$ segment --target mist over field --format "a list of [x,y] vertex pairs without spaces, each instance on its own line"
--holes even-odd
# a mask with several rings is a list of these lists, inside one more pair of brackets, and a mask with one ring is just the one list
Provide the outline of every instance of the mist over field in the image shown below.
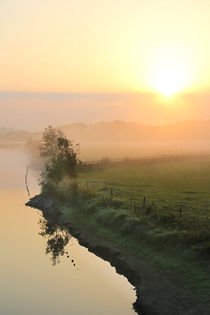
[[113,122],[102,122],[93,125],[79,124],[74,124],[60,127],[65,133],[65,134],[75,141],[79,142],[81,146],[81,158],[88,159],[98,159],[104,157],[116,158],[129,157],[136,158],[136,157],[156,155],[167,154],[183,154],[206,153],[210,152],[210,122],[206,121],[189,121],[173,124],[160,126],[154,125],[147,125],[135,123],[130,123],[119,121],[115,121]]
[[[138,123],[132,123],[120,121],[104,122],[93,124],[78,123],[61,126],[55,126],[63,131],[66,136],[73,141],[74,144],[80,143],[80,158],[84,161],[101,159],[105,157],[116,159],[128,157],[135,158],[175,154],[181,155],[186,154],[206,154],[210,153],[210,121],[193,120],[174,124],[162,125],[149,125]],[[0,128],[0,146],[27,146],[30,150],[34,150],[38,152],[39,142],[41,138],[42,131],[36,132],[23,131],[10,128]]]

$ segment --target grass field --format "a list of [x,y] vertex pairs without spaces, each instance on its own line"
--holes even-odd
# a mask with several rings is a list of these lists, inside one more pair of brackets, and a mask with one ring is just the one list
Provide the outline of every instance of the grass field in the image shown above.
[[[87,229],[90,235],[94,234],[96,238],[109,239],[109,244],[117,247],[127,257],[137,261],[146,256],[149,261],[155,263],[166,272],[171,272],[187,283],[197,294],[205,299],[209,298],[210,283],[209,278],[210,242],[210,158],[203,158],[164,161],[160,160],[131,166],[119,166],[100,168],[90,171],[84,171],[79,174],[77,185],[70,186],[65,180],[55,185],[49,186],[52,196],[60,202],[61,212],[66,223],[75,221],[76,226]],[[146,196],[146,204],[143,203]]]
[[136,202],[142,204],[144,195],[149,202],[153,202],[159,207],[175,211],[183,206],[183,215],[193,215],[207,217],[210,215],[210,159],[189,159],[191,160],[176,161],[158,162],[132,167],[116,167],[101,169],[81,174],[79,178],[79,182],[85,184],[92,185],[98,194],[104,197],[109,197],[112,187],[114,196],[123,200],[127,201],[131,199],[136,200]]
[[[190,246],[202,249],[205,254],[210,253],[210,158],[196,158],[179,161],[159,161],[142,165],[125,167],[126,166],[104,168],[80,174],[79,183],[90,187],[95,191],[97,198],[105,201],[104,206],[115,212],[114,216],[120,213],[131,218],[138,223],[150,226],[160,239],[160,234],[165,235],[165,240],[172,237],[177,244]],[[146,199],[146,203],[144,207],[144,196]],[[112,188],[113,198],[111,198],[111,190]]]

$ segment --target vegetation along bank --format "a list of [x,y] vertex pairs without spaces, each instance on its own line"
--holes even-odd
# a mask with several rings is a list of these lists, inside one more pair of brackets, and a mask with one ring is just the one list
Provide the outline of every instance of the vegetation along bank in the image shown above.
[[172,160],[163,162],[158,160],[147,163],[127,161],[114,165],[108,160],[93,168],[82,165],[78,159],[78,147],[74,145],[59,131],[50,127],[44,131],[40,152],[44,162],[44,166],[40,182],[41,186],[41,194],[31,199],[28,205],[42,210],[47,220],[56,220],[61,227],[67,229],[86,247],[115,266],[118,272],[124,274],[136,288],[137,300],[134,306],[140,314],[208,314],[210,307],[209,299],[210,285],[209,269],[210,253],[210,208],[209,195],[210,183],[209,179],[210,161],[208,157]]

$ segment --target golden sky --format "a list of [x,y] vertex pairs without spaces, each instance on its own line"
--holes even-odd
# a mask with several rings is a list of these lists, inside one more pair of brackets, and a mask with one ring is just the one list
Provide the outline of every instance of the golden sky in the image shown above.
[[187,91],[208,90],[210,83],[210,0],[80,0],[0,0],[0,91],[74,92],[135,92],[156,91],[168,95],[181,91]]

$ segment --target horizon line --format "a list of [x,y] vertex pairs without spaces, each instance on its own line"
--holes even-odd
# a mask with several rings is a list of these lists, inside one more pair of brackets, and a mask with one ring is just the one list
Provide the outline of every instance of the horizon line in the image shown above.
[[[93,95],[99,96],[114,95],[112,96],[121,95],[152,95],[152,96],[161,94],[162,93],[145,91],[134,92],[134,91],[130,92],[124,91],[126,92],[61,92],[41,91],[1,91],[0,89],[0,97],[5,96],[7,97],[12,96],[61,96],[59,95],[66,96],[95,96]],[[174,93],[178,96],[185,95],[206,95],[210,94],[210,91],[208,91],[202,90],[204,91],[184,92]]]

